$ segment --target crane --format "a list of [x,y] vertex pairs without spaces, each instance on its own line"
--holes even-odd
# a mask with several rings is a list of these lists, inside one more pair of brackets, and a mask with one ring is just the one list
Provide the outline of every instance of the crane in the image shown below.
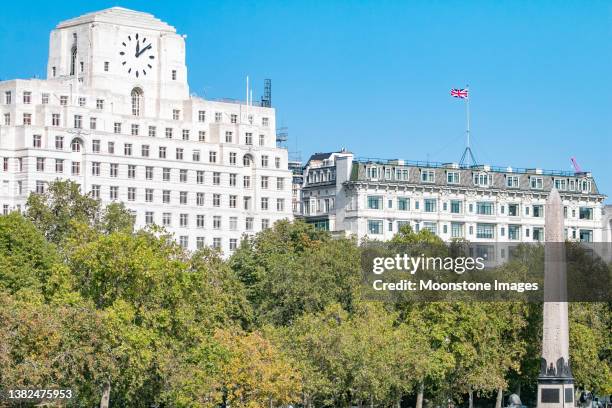
[[575,158],[576,157],[571,157],[570,160],[574,169],[576,173],[582,173],[583,171],[580,166],[577,162]]

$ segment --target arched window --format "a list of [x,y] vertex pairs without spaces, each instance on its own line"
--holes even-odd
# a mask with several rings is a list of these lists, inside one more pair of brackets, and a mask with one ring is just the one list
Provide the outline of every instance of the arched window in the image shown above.
[[70,75],[75,75],[76,71],[77,48],[76,46],[76,45],[72,47],[71,52],[70,72]]
[[81,150],[81,140],[77,138],[76,138],[72,140],[71,145],[71,150],[74,152],[80,152]]
[[134,88],[131,93],[132,113],[133,116],[140,116],[141,111],[142,107],[143,92],[142,89],[138,88]]
[[243,156],[243,163],[244,167],[249,167],[251,166],[252,158],[249,154]]

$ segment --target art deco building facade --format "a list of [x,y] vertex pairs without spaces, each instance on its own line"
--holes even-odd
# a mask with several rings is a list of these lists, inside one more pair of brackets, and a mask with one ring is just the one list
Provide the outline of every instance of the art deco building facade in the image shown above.
[[71,179],[80,184],[82,190],[107,203],[122,200],[135,215],[137,227],[155,223],[171,231],[185,248],[194,249],[205,245],[219,247],[227,254],[234,249],[243,233],[256,232],[283,218],[292,218],[291,203],[292,174],[288,169],[287,150],[275,147],[275,109],[246,102],[224,102],[208,100],[190,95],[185,62],[185,40],[174,28],[149,14],[118,8],[111,8],[62,22],[51,33],[46,79],[0,81],[0,207],[3,212],[24,208],[29,192],[44,192],[48,183],[56,179]]
[[533,169],[502,168],[489,166],[461,166],[454,164],[411,162],[400,160],[355,159],[351,152],[339,152],[314,154],[305,166],[302,190],[302,215],[306,221],[322,229],[381,240],[390,239],[404,223],[411,225],[414,230],[429,229],[445,240],[464,238],[472,242],[531,242],[544,240],[545,200],[554,185],[560,192],[564,207],[566,237],[570,240],[592,242],[603,242],[609,238],[604,227],[603,203],[605,196],[599,192],[591,174]]

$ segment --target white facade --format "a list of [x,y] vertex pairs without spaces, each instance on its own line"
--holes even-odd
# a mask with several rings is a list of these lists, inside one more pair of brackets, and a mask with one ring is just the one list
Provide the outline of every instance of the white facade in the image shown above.
[[227,254],[236,246],[243,233],[256,232],[283,218],[291,218],[291,173],[288,169],[287,150],[275,147],[275,110],[242,102],[218,102],[190,96],[185,63],[185,40],[172,27],[149,14],[118,8],[111,8],[60,23],[51,35],[46,79],[0,81],[0,207],[3,212],[24,208],[29,192],[44,190],[46,184],[58,178],[76,180],[83,190],[105,202],[122,201],[135,213],[137,228],[152,223],[165,226],[186,247],[193,250],[204,245],[219,247]]
[[547,171],[532,169],[493,168],[489,166],[462,168],[455,164],[411,163],[400,160],[357,160],[348,152],[314,154],[305,169],[302,191],[302,207],[305,220],[322,229],[381,240],[387,240],[393,237],[402,225],[409,224],[414,230],[429,229],[445,240],[464,238],[472,242],[531,242],[544,240],[545,203],[552,186],[559,188],[564,208],[566,238],[573,241],[610,242],[603,229],[603,201],[605,196],[599,193],[590,173],[574,173]]

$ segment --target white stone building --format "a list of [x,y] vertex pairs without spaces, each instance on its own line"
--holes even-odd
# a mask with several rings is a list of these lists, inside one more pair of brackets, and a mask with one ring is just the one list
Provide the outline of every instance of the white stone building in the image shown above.
[[288,169],[287,150],[275,147],[275,109],[246,102],[225,102],[206,100],[189,94],[185,61],[185,40],[173,27],[148,14],[120,8],[111,8],[62,22],[51,33],[46,79],[11,80],[0,82],[0,208],[4,213],[16,209],[23,210],[29,192],[44,191],[48,183],[58,178],[76,180],[83,190],[105,202],[122,201],[135,213],[137,227],[153,223],[165,226],[183,246],[192,250],[205,245],[220,247],[226,255],[234,249],[243,233],[256,232],[283,218],[292,218],[291,203],[292,174]]
[[533,169],[502,168],[489,166],[463,166],[449,164],[370,159],[356,160],[351,152],[342,151],[331,153],[318,153],[312,156],[305,167],[302,191],[302,215],[306,221],[322,229],[381,240],[388,240],[405,224],[410,224],[414,230],[429,229],[445,240],[464,238],[472,242],[531,242],[544,240],[544,205],[549,192],[554,185],[560,192],[564,207],[566,236],[569,240],[592,242],[609,242],[610,236],[604,235],[603,219],[604,195],[599,192],[591,174]]

